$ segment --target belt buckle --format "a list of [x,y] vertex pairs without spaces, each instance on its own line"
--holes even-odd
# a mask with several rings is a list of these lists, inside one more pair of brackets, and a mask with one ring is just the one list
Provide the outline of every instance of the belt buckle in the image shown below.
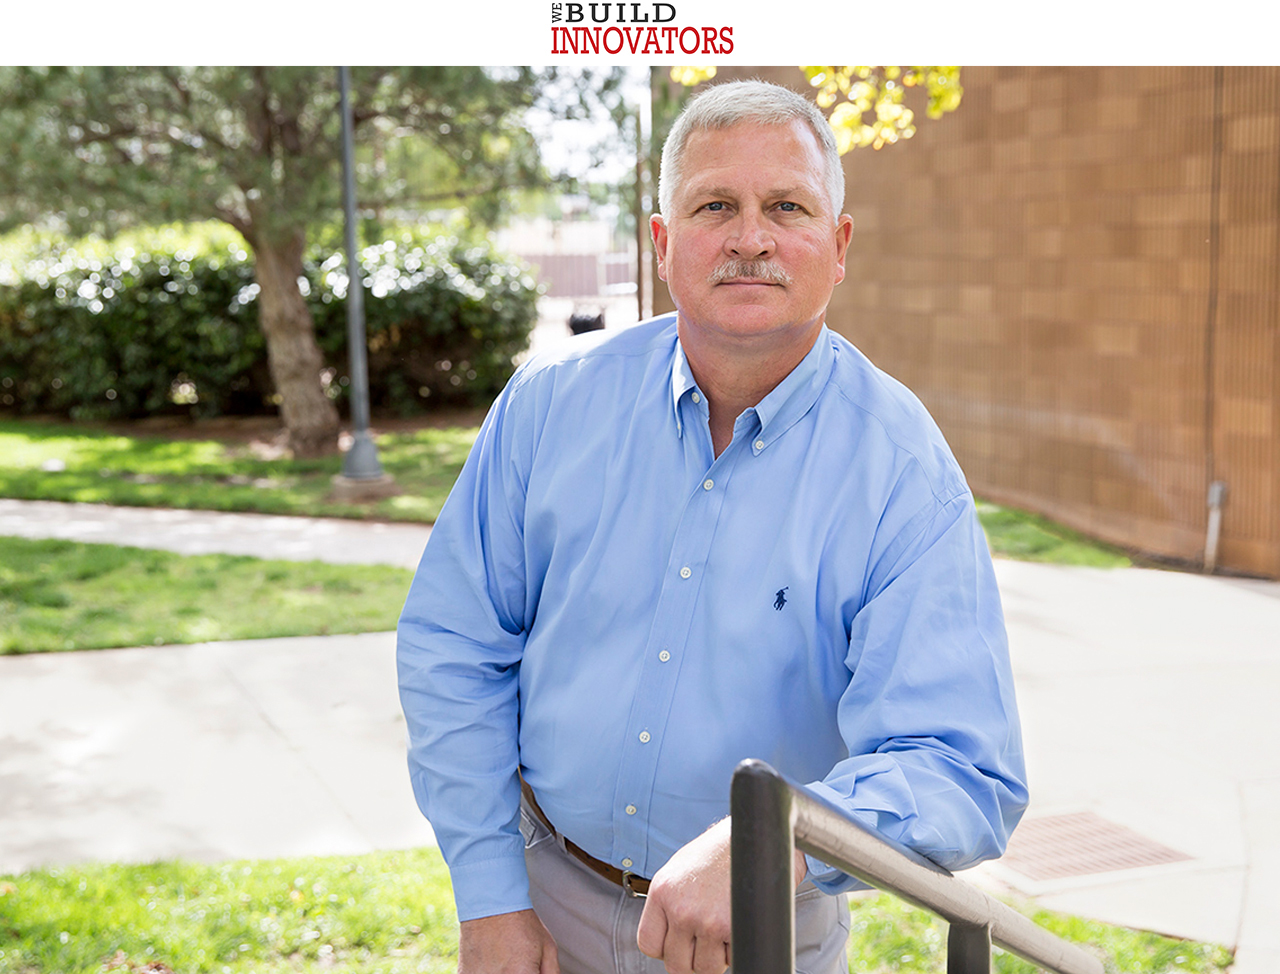
[[636,898],[646,898],[647,894],[634,889],[631,884],[632,878],[641,878],[629,871],[624,871],[621,884],[626,893],[630,896]]

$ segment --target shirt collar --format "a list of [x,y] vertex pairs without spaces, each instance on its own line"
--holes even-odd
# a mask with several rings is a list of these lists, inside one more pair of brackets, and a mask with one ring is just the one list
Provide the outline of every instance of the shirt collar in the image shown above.
[[802,418],[816,402],[834,367],[835,352],[829,329],[824,325],[819,333],[814,345],[801,362],[767,395],[755,407],[761,426],[759,437],[766,447]]
[[671,386],[672,390],[672,403],[676,428],[678,436],[683,437],[683,428],[679,405],[681,399],[684,395],[697,388],[695,380],[681,344],[677,338],[675,345],[675,355],[673,360]]
[[[834,348],[829,331],[824,324],[811,350],[800,363],[768,394],[754,408],[761,425],[759,438],[766,447],[807,413],[817,399],[834,366]],[[683,436],[679,404],[682,397],[698,388],[681,344],[677,337],[671,377],[672,403],[677,434]],[[706,409],[705,398],[700,404],[702,412]]]

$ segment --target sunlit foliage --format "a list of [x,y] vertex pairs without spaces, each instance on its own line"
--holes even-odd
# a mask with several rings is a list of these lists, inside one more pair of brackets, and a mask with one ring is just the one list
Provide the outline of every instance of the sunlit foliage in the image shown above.
[[[960,68],[955,66],[799,66],[807,80],[817,91],[816,102],[821,109],[828,110],[840,153],[867,146],[877,149],[915,135],[915,111],[906,104],[908,89],[919,89],[927,95],[926,116],[936,120],[959,106],[964,91],[960,83]],[[714,67],[682,66],[671,69],[670,79],[684,86],[692,86],[713,78],[717,72]]]

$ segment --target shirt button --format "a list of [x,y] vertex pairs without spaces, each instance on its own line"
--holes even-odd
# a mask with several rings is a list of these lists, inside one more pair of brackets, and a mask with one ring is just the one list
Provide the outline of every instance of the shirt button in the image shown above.
[[651,739],[651,734],[647,731],[642,731],[639,735],[639,739],[641,743],[648,743]]
[[758,451],[763,449],[765,445],[763,439],[757,439],[754,444],[754,448]]
[[699,393],[695,392],[692,395],[692,400],[695,404],[700,403],[701,399]]
[[635,815],[637,811],[637,807],[632,804],[628,804],[625,809],[627,815]]
[[692,573],[690,568],[686,566],[680,570],[680,575],[683,579],[687,579],[691,577]]
[[712,479],[708,478],[702,485],[705,490],[710,491],[714,486],[714,482]]
[[622,867],[629,869],[633,864],[632,859],[628,858],[624,858],[621,862]]
[[659,653],[659,660],[664,663],[670,660],[670,653],[666,650],[664,650]]

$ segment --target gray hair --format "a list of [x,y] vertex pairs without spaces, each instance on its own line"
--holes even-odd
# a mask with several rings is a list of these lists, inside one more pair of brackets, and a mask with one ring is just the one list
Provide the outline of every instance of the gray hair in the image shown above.
[[783,125],[795,120],[804,121],[813,132],[824,159],[826,187],[834,219],[838,218],[844,205],[845,177],[833,132],[827,120],[816,106],[800,95],[782,86],[757,80],[729,82],[709,87],[695,97],[681,113],[668,136],[662,153],[659,180],[659,207],[662,214],[669,215],[676,188],[683,180],[683,155],[689,136],[696,131],[717,130],[743,123]]

